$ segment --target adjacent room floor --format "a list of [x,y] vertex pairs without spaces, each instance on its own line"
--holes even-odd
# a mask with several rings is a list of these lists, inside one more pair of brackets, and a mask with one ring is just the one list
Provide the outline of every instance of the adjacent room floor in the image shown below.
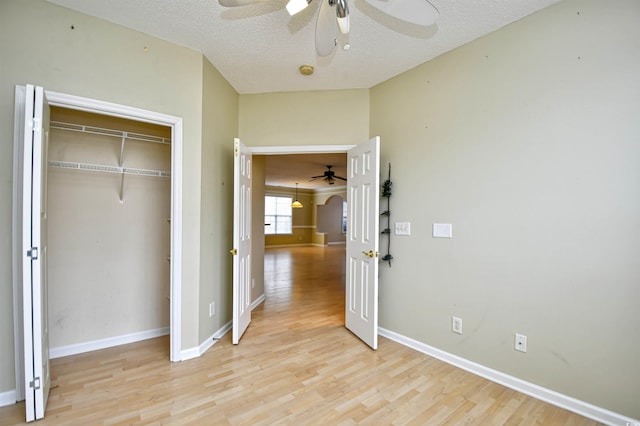
[[[380,337],[378,350],[374,352],[344,328],[344,247],[298,247],[269,249],[265,253],[265,302],[253,311],[253,320],[238,346],[232,346],[229,332],[200,358],[173,364],[168,361],[168,337],[52,360],[53,381],[46,418],[36,424],[100,424],[289,425],[349,425],[353,424],[402,425],[472,424],[476,425],[533,424],[556,425],[593,425],[597,423],[514,391]],[[23,403],[0,408],[0,425],[21,424],[24,418]]]

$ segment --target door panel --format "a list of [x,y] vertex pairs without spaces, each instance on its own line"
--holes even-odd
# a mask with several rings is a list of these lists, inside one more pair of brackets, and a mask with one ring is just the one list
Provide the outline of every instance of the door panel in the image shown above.
[[47,160],[49,125],[49,108],[42,88],[27,85],[25,92],[25,112],[23,172],[22,238],[23,274],[23,294],[25,377],[25,401],[27,421],[43,418],[47,402],[50,384],[49,361],[47,287],[47,207],[46,192]]
[[377,350],[378,320],[378,271],[379,239],[379,136],[348,151],[348,188],[347,197],[348,219],[347,240],[346,305],[345,326],[372,348]]
[[251,204],[251,189],[252,155],[249,149],[241,143],[239,139],[234,139],[234,205],[233,268],[233,306],[232,343],[237,344],[251,321]]

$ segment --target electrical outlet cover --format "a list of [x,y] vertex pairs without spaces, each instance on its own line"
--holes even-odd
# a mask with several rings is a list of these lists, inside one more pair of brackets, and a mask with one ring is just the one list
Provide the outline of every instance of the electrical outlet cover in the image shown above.
[[452,332],[456,333],[461,335],[463,332],[462,324],[462,319],[454,316],[451,317],[451,322]]

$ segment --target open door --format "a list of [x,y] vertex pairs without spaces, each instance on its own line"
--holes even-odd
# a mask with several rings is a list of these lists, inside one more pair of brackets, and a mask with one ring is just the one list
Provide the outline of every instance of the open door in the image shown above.
[[378,279],[379,235],[379,178],[380,174],[379,147],[381,141],[376,137],[349,150],[347,161],[347,206],[348,210],[347,215],[348,224],[347,229],[346,254],[347,259],[346,270],[346,305],[345,326],[373,349],[377,349],[378,333]]
[[233,307],[232,330],[232,343],[237,344],[251,321],[251,203],[251,189],[252,155],[249,149],[236,138],[234,142],[234,213],[233,246],[232,252],[233,256]]
[[23,191],[22,204],[22,272],[24,341],[25,395],[26,421],[33,421],[44,417],[50,387],[47,294],[47,202],[46,198],[47,156],[49,129],[49,110],[43,88],[27,85],[25,92],[25,112],[22,172]]

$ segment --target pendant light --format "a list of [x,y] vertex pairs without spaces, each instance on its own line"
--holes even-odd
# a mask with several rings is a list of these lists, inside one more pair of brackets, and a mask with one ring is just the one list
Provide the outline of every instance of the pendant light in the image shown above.
[[298,188],[298,183],[296,183],[295,200],[291,205],[292,208],[303,208],[303,204],[299,201],[298,200],[297,194]]

